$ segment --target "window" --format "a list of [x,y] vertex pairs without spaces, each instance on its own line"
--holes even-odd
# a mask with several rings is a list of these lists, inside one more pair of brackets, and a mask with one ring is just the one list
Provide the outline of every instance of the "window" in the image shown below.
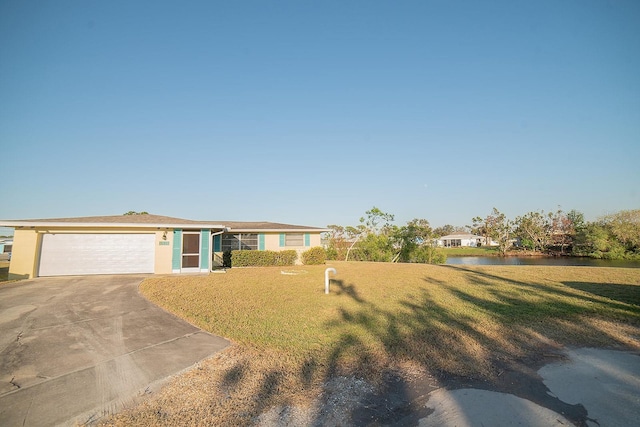
[[241,250],[258,250],[258,234],[254,233],[239,233],[237,234],[222,234],[222,251]]
[[287,233],[285,236],[285,246],[304,246],[304,234],[302,233]]
[[443,245],[446,247],[460,247],[461,245],[461,239],[446,239],[443,241]]

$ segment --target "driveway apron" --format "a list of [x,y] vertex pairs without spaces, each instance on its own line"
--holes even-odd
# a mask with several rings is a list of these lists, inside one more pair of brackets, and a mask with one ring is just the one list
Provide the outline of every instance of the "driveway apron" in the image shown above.
[[100,276],[41,278],[0,285],[0,426],[29,426],[70,425],[90,423],[117,411],[167,378],[186,369],[228,346],[228,341],[205,332],[155,306],[138,294],[138,285],[147,275],[129,275],[125,276]]

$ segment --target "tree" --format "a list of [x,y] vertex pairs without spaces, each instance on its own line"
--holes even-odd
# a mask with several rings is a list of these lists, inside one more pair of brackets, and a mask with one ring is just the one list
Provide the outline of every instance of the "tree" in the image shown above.
[[571,236],[571,240],[570,244],[573,252],[576,245],[576,239],[579,233],[584,229],[585,225],[584,215],[580,212],[574,209],[567,213],[567,218],[571,221],[572,231]]
[[489,238],[491,234],[489,226],[487,222],[488,217],[484,218],[477,216],[472,219],[472,225],[467,227],[472,234],[479,235],[484,237],[484,244],[489,246]]
[[394,219],[393,215],[382,211],[375,206],[371,210],[365,211],[366,217],[359,218],[360,225],[343,227],[335,225],[329,226],[329,253],[341,256],[341,247],[344,251],[344,260],[350,260],[392,262],[443,262],[446,258],[432,246],[432,229],[427,219],[414,219],[401,227],[391,224]]
[[329,230],[324,236],[327,242],[327,258],[334,260],[341,260],[345,259],[347,250],[349,243],[346,238],[346,235],[344,227],[337,225],[328,225],[327,227]]
[[139,212],[133,211],[129,211],[123,214],[124,215],[148,215],[148,212],[144,211]]
[[512,243],[512,237],[513,223],[507,219],[506,215],[500,212],[494,207],[492,213],[488,215],[484,218],[476,217],[472,219],[474,226],[473,230],[477,230],[477,233],[481,233],[485,238],[489,237],[498,244],[498,249],[502,256],[505,256]]
[[567,213],[567,216],[573,225],[574,231],[575,232],[581,231],[579,230],[584,227],[585,223],[584,219],[584,215],[580,212],[573,209]]
[[374,206],[373,208],[365,212],[366,217],[361,217],[358,226],[345,228],[352,242],[351,246],[348,248],[345,260],[348,260],[350,254],[352,249],[357,248],[357,258],[361,260],[376,261],[391,261],[393,258],[393,244],[392,237],[394,233],[394,227],[390,224],[394,219],[394,215],[385,212]]
[[381,262],[390,262],[394,259],[395,251],[393,241],[389,235],[370,233],[362,237],[357,246],[357,250],[354,255],[355,260]]
[[640,259],[640,209],[620,212],[602,217],[597,221],[587,223],[579,227],[576,233],[573,248],[574,255],[608,259]]
[[544,216],[544,211],[538,212],[530,212],[523,216],[518,216],[515,220],[515,235],[520,238],[524,246],[534,250],[544,251],[549,244],[551,236],[551,218],[550,214]]
[[446,262],[446,255],[435,246],[435,235],[429,223],[426,219],[413,219],[403,228],[406,248],[409,249],[404,251],[402,258],[402,262],[437,264],[442,264]]
[[[345,231],[351,244],[349,246],[346,253],[345,261],[348,261],[349,257],[351,251],[355,245],[361,238],[367,234],[367,228],[362,224],[358,225],[360,226],[355,227],[349,226],[345,227]],[[363,221],[362,217],[360,221]]]
[[560,208],[550,217],[551,221],[551,241],[555,248],[560,247],[560,254],[564,254],[566,248],[572,244],[576,231],[573,218],[577,219],[580,214],[575,211],[568,213],[563,212]]
[[626,250],[632,252],[640,251],[640,209],[636,210],[631,210],[621,211],[615,214],[609,215],[603,218],[604,224],[609,227],[610,231],[617,240],[624,245]]
[[378,233],[385,230],[385,228],[389,227],[390,223],[394,221],[394,215],[381,211],[380,209],[374,206],[371,210],[364,212],[368,216],[365,218],[360,218],[361,224],[365,225],[370,233]]
[[418,249],[422,247],[431,247],[433,231],[427,219],[417,219],[417,218],[408,222],[406,226],[400,227],[397,231],[397,238],[399,249],[396,259],[402,262],[416,262],[415,258],[415,254]]
[[617,242],[604,222],[600,221],[598,222],[589,222],[577,233],[573,249],[574,255],[582,256],[586,256],[599,259],[624,259],[624,247],[618,242]]

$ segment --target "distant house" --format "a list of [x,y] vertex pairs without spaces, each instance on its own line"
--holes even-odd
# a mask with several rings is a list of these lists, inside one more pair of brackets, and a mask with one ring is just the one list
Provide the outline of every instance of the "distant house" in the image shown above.
[[443,236],[438,239],[438,246],[445,247],[470,247],[489,246],[493,246],[494,244],[491,239],[469,233],[455,233],[449,235]]
[[13,243],[13,239],[0,239],[0,259],[3,259],[10,258],[12,250]]
[[164,274],[192,272],[208,272],[221,263],[224,250],[272,250],[277,251],[293,249],[300,253],[312,247],[321,245],[321,233],[328,230],[322,228],[267,222],[198,221],[147,214],[137,215],[129,215],[29,220],[0,221],[0,225],[14,228],[12,259],[9,272],[9,278],[31,278],[41,276],[147,273]]

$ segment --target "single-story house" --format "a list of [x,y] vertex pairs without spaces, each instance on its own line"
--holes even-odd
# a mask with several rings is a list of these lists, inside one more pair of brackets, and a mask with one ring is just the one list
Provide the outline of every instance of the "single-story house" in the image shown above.
[[313,246],[321,246],[321,233],[328,230],[322,228],[266,222],[198,221],[148,214],[133,215],[100,216],[90,217],[0,221],[0,225],[14,228],[12,259],[9,270],[9,279],[67,275],[146,273],[164,274],[194,272],[208,272],[222,264],[222,254],[228,250],[295,250],[301,253]]
[[0,239],[0,256],[6,257],[10,257],[10,255],[12,251],[13,240],[11,239]]
[[490,246],[494,244],[490,238],[476,235],[469,233],[456,233],[444,236],[443,236],[438,239],[438,246],[449,247],[467,247]]

